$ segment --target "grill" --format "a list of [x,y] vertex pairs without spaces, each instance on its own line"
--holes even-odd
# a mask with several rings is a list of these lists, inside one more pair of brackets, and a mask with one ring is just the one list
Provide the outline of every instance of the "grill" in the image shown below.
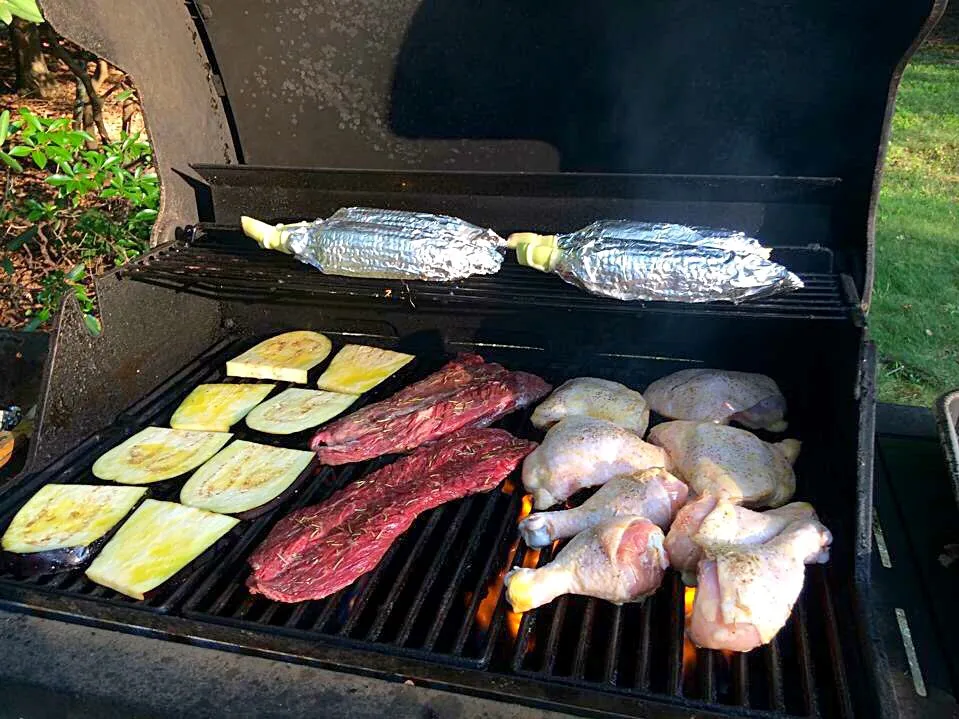
[[[682,636],[687,595],[673,574],[649,602],[619,607],[594,599],[566,597],[521,616],[508,611],[501,584],[510,565],[542,566],[562,547],[529,551],[514,530],[529,504],[515,475],[500,489],[443,506],[420,516],[371,573],[326,600],[283,606],[246,592],[247,558],[281,515],[324,498],[390,459],[333,468],[311,465],[298,480],[298,490],[275,510],[238,526],[151,598],[137,603],[89,582],[77,571],[28,581],[0,574],[0,603],[74,621],[479,695],[594,716],[894,717],[899,713],[871,612],[875,357],[865,329],[871,284],[872,218],[888,112],[904,58],[943,8],[918,0],[877,11],[872,2],[784,3],[608,2],[587,19],[577,4],[551,6],[548,17],[514,3],[365,3],[341,4],[210,0],[201,4],[135,3],[122,16],[94,1],[104,51],[136,76],[151,120],[165,195],[153,252],[97,281],[105,333],[91,340],[74,300],[66,300],[47,361],[37,433],[25,473],[0,496],[0,527],[45,482],[89,482],[95,457],[148,424],[165,424],[180,401],[201,382],[224,380],[224,361],[265,337],[291,328],[323,331],[337,343],[357,342],[410,352],[418,362],[364,398],[372,402],[433,371],[455,352],[468,351],[556,383],[587,374],[639,387],[680,368],[707,366],[762,372],[777,379],[789,402],[790,435],[802,439],[796,498],[812,502],[835,537],[831,563],[809,568],[802,595],[786,627],[769,646],[742,656],[696,649]],[[733,227],[759,237],[807,286],[797,293],[740,304],[623,303],[597,298],[509,261],[498,275],[445,284],[326,277],[283,255],[258,250],[237,230],[241,213],[276,222],[322,217],[351,204],[452,214],[505,235],[520,230],[568,231],[607,216]],[[238,426],[238,438],[303,448],[310,434],[268,438]],[[164,29],[163,59],[142,50],[143,28]],[[519,413],[501,423],[519,436],[538,437]],[[179,485],[153,488],[159,498],[175,498]],[[647,69],[669,67],[675,83]],[[79,25],[63,10],[62,30]]]

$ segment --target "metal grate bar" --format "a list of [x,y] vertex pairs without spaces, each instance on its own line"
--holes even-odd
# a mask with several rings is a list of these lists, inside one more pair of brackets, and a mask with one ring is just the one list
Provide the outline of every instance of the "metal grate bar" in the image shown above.
[[807,582],[811,580],[817,588],[821,599],[821,605],[827,628],[826,634],[833,673],[833,678],[841,712],[843,717],[853,717],[851,699],[839,637],[839,630],[830,588],[827,579],[828,568],[822,567],[813,567],[814,571],[807,571]]
[[515,524],[521,500],[521,493],[515,490],[511,496],[509,508],[505,514],[494,541],[491,546],[495,548],[488,555],[473,590],[468,612],[464,618],[458,633],[454,646],[454,650],[457,654],[461,653],[476,617],[477,608],[482,600],[482,593],[495,571],[493,563],[499,553],[495,550],[501,545],[511,526]]
[[739,706],[746,708],[750,707],[749,682],[748,655],[741,653],[735,653],[732,660],[732,689],[733,703]]
[[569,600],[567,595],[563,595],[554,601],[554,608],[552,622],[550,628],[542,666],[541,667],[541,672],[547,674],[553,674],[558,653],[557,649],[563,627],[567,606]]
[[[466,518],[475,505],[477,498],[474,494],[461,502],[453,521],[447,533],[446,541],[443,542],[432,559],[428,570],[421,583],[421,589],[414,598],[398,632],[392,644],[403,645],[408,640],[414,624],[418,617],[421,609],[434,584],[449,551],[464,524]],[[496,501],[487,501],[477,526],[484,526]]]
[[612,612],[612,624],[608,639],[608,646],[605,664],[604,679],[607,684],[616,685],[618,676],[619,655],[621,638],[622,605],[614,605]]
[[715,703],[717,691],[716,684],[715,667],[717,660],[717,652],[713,650],[699,650],[697,663],[700,668],[701,692],[701,698],[710,703]]
[[[388,595],[379,608],[377,618],[367,635],[367,640],[372,641],[378,640],[385,624],[393,610],[397,598],[406,585],[410,572],[430,540],[434,531],[442,518],[446,508],[442,506],[434,510],[421,534],[414,545],[409,551],[406,561],[394,580]],[[421,585],[417,595],[423,595],[427,590]],[[449,534],[442,544],[449,545]]]
[[589,598],[586,603],[584,615],[580,629],[579,638],[573,668],[572,676],[576,679],[582,679],[585,671],[586,658],[589,651],[593,634],[593,629],[594,617],[598,601],[597,599]]
[[779,637],[777,636],[766,646],[764,654],[769,682],[769,688],[770,704],[777,712],[785,712],[785,701],[782,671],[782,662],[779,644]]
[[373,592],[379,584],[383,577],[389,564],[396,555],[399,547],[404,542],[400,540],[393,543],[373,571],[366,575],[367,579],[366,585],[360,592],[350,610],[350,614],[339,633],[345,636],[352,632],[370,599]]
[[805,591],[796,606],[794,617],[794,634],[800,665],[800,678],[802,689],[802,695],[805,703],[804,710],[808,716],[819,716],[816,698],[813,662],[810,650],[806,612]]
[[640,630],[639,653],[635,675],[635,686],[641,690],[645,691],[649,689],[650,685],[651,646],[652,617],[653,611],[658,601],[655,595],[645,600],[640,611]]

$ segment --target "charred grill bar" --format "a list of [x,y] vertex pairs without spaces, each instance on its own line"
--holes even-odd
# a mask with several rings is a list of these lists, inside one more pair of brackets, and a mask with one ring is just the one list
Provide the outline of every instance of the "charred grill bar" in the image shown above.
[[[129,631],[465,692],[597,716],[896,716],[887,659],[871,619],[875,356],[864,327],[871,286],[873,208],[888,116],[902,62],[942,10],[942,3],[776,3],[606,2],[587,19],[580,4],[550,6],[547,16],[507,1],[472,4],[418,2],[342,8],[329,4],[261,3],[208,0],[188,18],[176,2],[139,5],[130,13],[142,26],[121,27],[113,8],[98,0],[90,5],[103,16],[104,52],[138,77],[161,160],[197,154],[160,170],[166,195],[159,248],[97,283],[105,333],[94,341],[86,333],[75,303],[64,304],[46,368],[38,432],[26,473],[0,495],[0,529],[44,482],[89,482],[96,457],[148,424],[162,424],[196,384],[224,380],[224,361],[266,336],[288,329],[317,329],[341,344],[352,341],[414,353],[418,362],[364,399],[377,400],[434,370],[450,355],[465,350],[557,383],[588,374],[640,388],[677,369],[706,366],[761,372],[777,379],[789,403],[790,434],[803,440],[796,498],[812,502],[835,537],[831,564],[808,568],[805,589],[788,624],[770,645],[744,655],[694,649],[682,632],[691,597],[673,574],[646,604],[620,606],[568,596],[520,616],[507,610],[502,579],[510,565],[542,566],[561,548],[529,549],[514,529],[530,506],[515,475],[500,489],[441,506],[419,517],[373,571],[327,599],[285,606],[248,593],[246,558],[282,515],[324,497],[389,460],[307,469],[297,493],[263,516],[239,524],[196,563],[140,603],[93,584],[78,571],[27,580],[0,574],[1,605]],[[446,284],[327,277],[287,256],[259,250],[237,230],[241,213],[276,222],[326,216],[350,204],[446,213],[495,230],[565,232],[602,218],[629,218],[731,227],[759,237],[806,285],[801,292],[739,304],[622,303],[598,298],[508,260],[499,274]],[[131,34],[162,21],[183,34],[199,32],[197,47],[151,64]],[[236,426],[237,437],[305,449],[309,433],[271,439]],[[520,412],[499,423],[519,436],[537,437]],[[205,164],[230,134],[220,161],[238,157],[250,165]],[[180,487],[159,484],[150,493],[172,499]],[[70,26],[69,12],[51,7],[51,20]],[[218,97],[202,95],[210,71]]]

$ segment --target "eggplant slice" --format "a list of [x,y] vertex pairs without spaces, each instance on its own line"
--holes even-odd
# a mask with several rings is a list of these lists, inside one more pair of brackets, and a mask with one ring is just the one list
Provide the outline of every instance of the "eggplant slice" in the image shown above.
[[375,387],[414,359],[413,355],[368,346],[349,344],[340,350],[320,377],[317,384],[320,389],[349,394],[361,394]]
[[266,398],[277,385],[265,384],[200,384],[185,399],[174,413],[170,421],[170,426],[175,429],[226,432]]
[[86,576],[93,581],[135,599],[142,600],[145,594],[167,581],[200,555],[236,525],[240,521],[235,518],[173,503],[147,499],[119,529],[86,571]]
[[98,458],[92,469],[94,475],[100,479],[135,485],[151,483],[179,476],[194,469],[215,455],[232,437],[232,433],[181,430],[156,427],[148,427]]
[[315,456],[313,452],[276,447],[239,440],[223,450],[193,474],[183,487],[180,494],[180,501],[186,505],[224,514],[244,513],[271,502],[284,493],[297,479]]
[[145,488],[106,486],[49,484],[40,488],[16,514],[0,540],[0,547],[3,551],[3,564],[16,573],[22,575],[46,574],[78,567],[88,562],[115,526],[123,520],[146,493]]
[[302,384],[307,383],[309,370],[324,360],[329,354],[333,345],[326,336],[313,331],[293,331],[276,336],[262,342],[226,363],[226,369],[229,376],[276,380]]
[[246,425],[254,430],[266,433],[283,435],[297,433],[317,426],[341,414],[358,399],[359,395],[297,388],[290,388],[253,409],[246,417]]

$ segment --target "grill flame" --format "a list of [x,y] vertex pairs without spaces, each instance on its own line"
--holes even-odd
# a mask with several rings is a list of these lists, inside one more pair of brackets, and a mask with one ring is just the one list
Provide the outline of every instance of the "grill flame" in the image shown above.
[[[519,538],[511,544],[504,567],[489,584],[483,598],[477,608],[475,616],[477,624],[484,630],[488,629],[492,621],[503,587],[505,576],[511,567],[519,547]],[[511,638],[515,640],[518,635],[520,623],[523,615],[507,609],[506,614],[506,622]],[[522,567],[532,568],[537,565],[540,553],[538,550],[528,550],[523,557]],[[519,522],[532,512],[532,496],[528,494],[522,498],[521,510],[518,518]],[[508,480],[510,487],[504,485],[503,489],[504,493],[511,493],[516,487]]]
[[[683,643],[682,662],[682,670],[684,679],[690,676],[696,670],[697,654],[697,649],[690,639],[684,635]],[[687,624],[692,614],[696,591],[696,587],[686,587],[684,591],[684,616]]]

